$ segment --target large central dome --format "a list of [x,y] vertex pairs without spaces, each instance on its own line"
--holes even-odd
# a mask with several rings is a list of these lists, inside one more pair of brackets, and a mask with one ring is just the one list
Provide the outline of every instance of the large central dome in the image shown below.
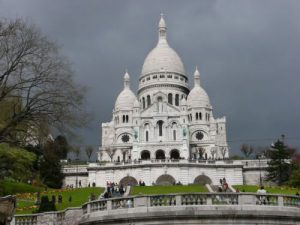
[[151,73],[167,72],[171,72],[178,73],[184,75],[185,75],[185,71],[183,63],[180,57],[179,56],[169,45],[166,38],[166,28],[167,30],[166,24],[163,18],[164,17],[162,17],[159,23],[159,38],[157,46],[148,54],[144,62],[141,74],[141,77]]

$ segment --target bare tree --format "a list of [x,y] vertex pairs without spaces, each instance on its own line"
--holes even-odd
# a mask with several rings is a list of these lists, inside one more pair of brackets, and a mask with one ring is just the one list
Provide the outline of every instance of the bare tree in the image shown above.
[[24,136],[36,136],[39,128],[43,123],[52,128],[56,128],[62,131],[71,131],[73,128],[84,125],[86,121],[82,118],[86,118],[81,110],[84,102],[84,97],[85,89],[81,86],[75,83],[73,79],[73,73],[66,58],[60,55],[57,45],[46,38],[34,25],[30,25],[20,19],[13,21],[0,20],[0,108],[5,105],[7,109],[4,118],[0,123],[0,142],[14,142]]
[[72,146],[72,151],[75,155],[76,156],[76,160],[79,160],[80,152],[81,152],[80,147],[76,146],[74,146],[73,148]]
[[92,146],[88,146],[85,148],[85,152],[88,157],[88,159],[89,161],[94,151],[93,147]]
[[109,147],[105,147],[107,148],[104,148],[104,150],[110,158],[111,159],[111,163],[113,158],[113,157],[117,149]]
[[227,153],[228,150],[227,147],[223,146],[220,146],[219,148],[223,159],[225,159],[225,157]]
[[253,155],[254,149],[251,145],[249,145],[243,144],[240,149],[243,154],[244,154],[245,158],[249,159],[247,158],[249,158],[252,153]]

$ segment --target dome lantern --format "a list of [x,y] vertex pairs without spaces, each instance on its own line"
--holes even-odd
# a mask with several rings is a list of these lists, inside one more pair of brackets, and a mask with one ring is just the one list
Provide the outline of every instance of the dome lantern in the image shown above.
[[159,42],[167,42],[166,36],[167,34],[166,32],[167,28],[166,23],[163,17],[163,15],[161,12],[161,16],[159,24]]
[[200,71],[199,73],[198,68],[197,65],[194,73],[194,86],[196,87],[200,87]]

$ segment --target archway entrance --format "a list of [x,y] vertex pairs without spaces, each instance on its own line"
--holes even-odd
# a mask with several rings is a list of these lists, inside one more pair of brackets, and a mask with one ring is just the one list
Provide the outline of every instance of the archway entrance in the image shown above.
[[173,185],[175,182],[175,180],[171,175],[165,174],[157,178],[156,183],[158,185],[164,185],[162,186]]
[[125,176],[127,177],[122,178],[119,183],[119,184],[125,186],[123,187],[130,186],[136,186],[138,184],[137,180],[133,177],[129,176]]
[[211,184],[212,182],[211,180],[208,176],[204,175],[201,175],[197,176],[194,180],[194,184],[202,184],[200,185]]
[[156,153],[156,159],[165,159],[165,154],[163,150],[157,150]]
[[141,159],[144,160],[149,160],[150,158],[150,152],[147,150],[143,150],[141,153]]
[[174,150],[171,150],[170,154],[170,158],[173,159],[179,159],[180,158],[180,154],[178,150],[176,149],[172,149]]

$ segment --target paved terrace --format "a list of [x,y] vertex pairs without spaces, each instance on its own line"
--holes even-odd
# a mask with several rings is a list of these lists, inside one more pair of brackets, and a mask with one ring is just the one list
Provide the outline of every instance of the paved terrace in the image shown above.
[[64,225],[73,225],[78,224],[82,225],[111,224],[133,224],[137,225],[144,224],[242,224],[300,224],[300,197],[289,195],[276,195],[272,194],[260,195],[252,193],[183,193],[181,194],[155,195],[125,197],[121,198],[103,199],[86,203],[80,208],[67,209],[61,212],[53,212],[40,214],[24,215],[16,215],[12,225],[38,225],[42,224],[53,225],[57,224]]

